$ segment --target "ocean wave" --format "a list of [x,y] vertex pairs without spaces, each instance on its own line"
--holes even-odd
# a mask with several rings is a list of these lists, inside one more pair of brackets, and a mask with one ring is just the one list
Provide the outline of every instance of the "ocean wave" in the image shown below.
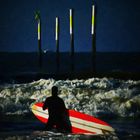
[[20,84],[10,84],[0,85],[0,114],[10,115],[15,114],[22,115],[31,113],[30,106],[36,102],[44,101],[47,97],[51,95],[51,87],[55,85],[59,87],[59,96],[64,99],[67,108],[72,109],[92,115],[97,117],[102,116],[110,117],[108,116],[121,117],[136,117],[140,116],[140,81],[128,80],[121,80],[110,78],[92,78],[85,80],[77,80],[79,79],[71,80],[61,80],[47,79],[49,80],[41,79],[30,83]]

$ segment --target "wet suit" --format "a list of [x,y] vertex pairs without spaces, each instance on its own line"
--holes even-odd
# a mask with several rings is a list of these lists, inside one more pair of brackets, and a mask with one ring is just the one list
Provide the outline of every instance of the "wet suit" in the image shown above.
[[67,110],[65,106],[64,102],[61,98],[56,95],[51,94],[53,95],[52,96],[47,98],[44,103],[43,108],[44,111],[47,107],[48,109],[49,116],[48,121],[46,125],[46,130],[50,130],[54,128],[55,128],[59,131],[61,131],[70,132],[71,130],[70,131],[70,126],[67,120],[68,120],[67,117],[68,117]]

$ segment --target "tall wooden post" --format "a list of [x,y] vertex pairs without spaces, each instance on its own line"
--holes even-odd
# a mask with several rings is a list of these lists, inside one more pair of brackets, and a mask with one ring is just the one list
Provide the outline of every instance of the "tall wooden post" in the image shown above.
[[59,56],[59,20],[57,16],[56,18],[55,30],[55,34],[56,48],[56,52]]
[[42,52],[41,39],[41,20],[39,18],[38,25],[38,43],[39,57],[39,67],[42,67]]
[[70,44],[71,50],[70,50],[71,64],[71,70],[73,73],[74,69],[74,40],[73,27],[73,10],[71,9],[69,10],[69,14],[70,28]]
[[96,74],[96,38],[95,25],[95,7],[96,6],[92,5],[92,18],[91,27],[91,31],[92,45],[92,63],[93,65],[92,64],[93,70]]
[[56,57],[57,69],[57,73],[59,70],[60,62],[59,49],[59,21],[58,17],[56,17],[55,26],[55,34],[56,48]]
[[96,53],[96,47],[95,40],[96,42],[95,37],[95,6],[93,4],[92,9],[92,24],[91,29],[92,43],[92,54],[95,55]]
[[35,19],[37,20],[38,26],[37,33],[38,31],[38,46],[39,60],[39,67],[42,67],[42,50],[41,46],[42,48],[41,43],[41,22],[40,13],[38,10],[35,14]]
[[74,40],[73,36],[74,38],[73,31],[73,10],[71,8],[69,12],[70,16],[70,48],[71,46],[70,56],[74,57],[72,56],[74,56]]

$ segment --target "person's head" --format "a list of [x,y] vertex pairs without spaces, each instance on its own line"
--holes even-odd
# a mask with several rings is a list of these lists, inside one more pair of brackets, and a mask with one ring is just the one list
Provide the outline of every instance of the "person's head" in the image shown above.
[[54,86],[52,88],[52,96],[57,96],[58,94],[58,87]]

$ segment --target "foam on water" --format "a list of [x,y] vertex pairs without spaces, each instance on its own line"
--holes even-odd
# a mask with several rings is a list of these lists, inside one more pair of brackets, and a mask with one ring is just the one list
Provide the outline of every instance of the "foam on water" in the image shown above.
[[35,81],[31,83],[19,84],[10,84],[0,85],[0,114],[18,114],[20,115],[30,113],[30,107],[33,103],[45,100],[51,93],[51,87],[54,85],[58,86],[60,90],[59,96],[64,99],[67,108],[72,109],[96,116],[108,116],[131,117],[135,117],[140,116],[140,81],[126,80],[121,80],[110,78],[111,79],[105,78],[92,78],[85,80],[58,80],[50,79],[46,80],[41,78],[39,81]]

